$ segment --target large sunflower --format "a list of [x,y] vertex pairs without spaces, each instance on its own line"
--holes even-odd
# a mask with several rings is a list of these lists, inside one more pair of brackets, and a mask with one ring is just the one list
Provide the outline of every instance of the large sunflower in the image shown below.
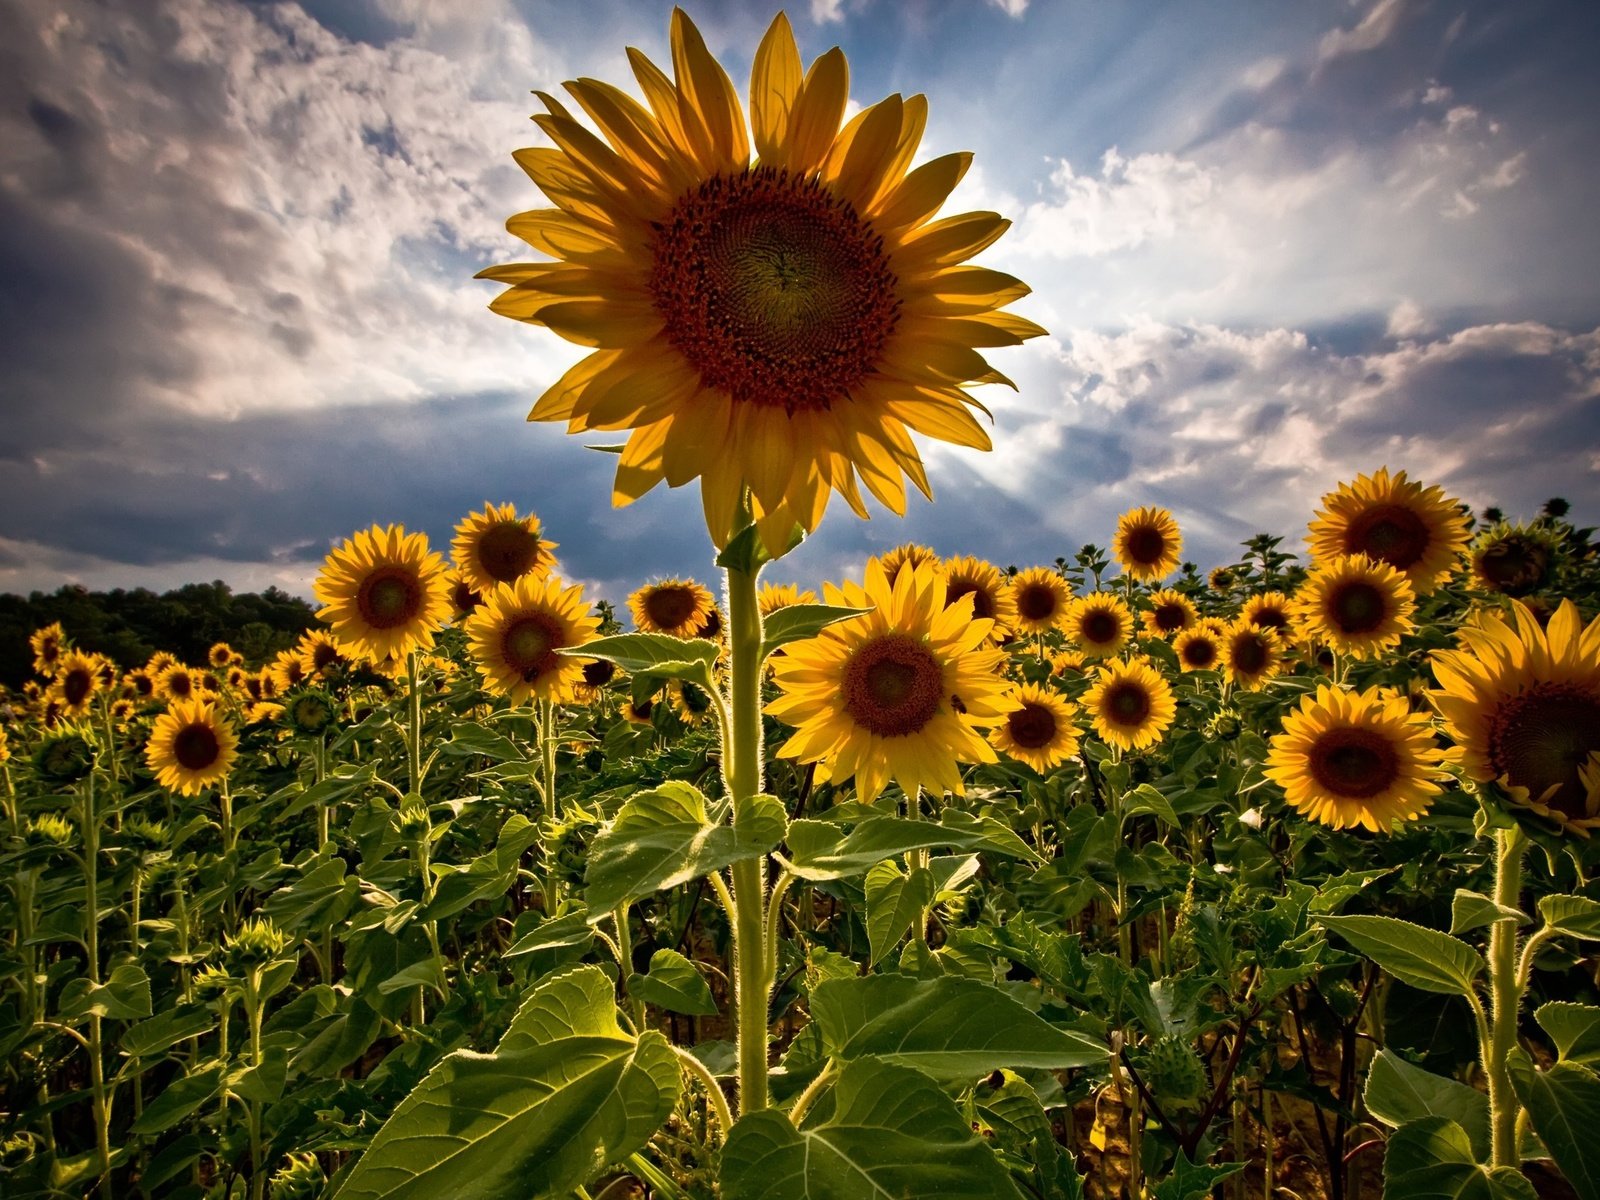
[[1135,633],[1135,617],[1121,598],[1107,592],[1094,592],[1072,601],[1061,623],[1068,638],[1086,654],[1094,657],[1107,658],[1120,653]]
[[1021,570],[1011,581],[1011,596],[1017,611],[1016,629],[1023,633],[1043,633],[1059,625],[1065,617],[1073,598],[1071,586],[1062,576],[1051,568],[1040,566]]
[[963,595],[973,595],[973,616],[993,620],[995,624],[990,633],[990,640],[997,643],[1016,628],[1018,616],[1014,592],[1009,586],[1003,574],[994,564],[972,556],[963,556],[945,560],[942,566],[946,580],[947,602],[953,603]]
[[333,636],[342,644],[375,661],[405,657],[412,649],[431,650],[434,633],[446,623],[451,613],[447,572],[440,554],[430,551],[423,533],[408,534],[402,526],[374,527],[361,531],[330,552],[314,585],[314,595],[323,605],[317,616],[330,623]]
[[1010,383],[985,362],[978,349],[1019,343],[1044,331],[1000,309],[1029,291],[1017,278],[961,263],[990,245],[1009,225],[994,212],[930,220],[971,162],[968,153],[941,156],[909,171],[927,118],[925,98],[890,96],[841,125],[849,93],[846,62],[837,47],[804,70],[787,19],[776,16],[754,56],[750,93],[753,149],[735,87],[686,15],[675,9],[670,26],[674,79],[633,49],[629,57],[648,106],[597,80],[564,85],[601,133],[597,137],[555,98],[539,93],[548,111],[534,119],[556,145],[516,152],[516,160],[557,207],[516,215],[507,228],[556,261],[491,267],[480,276],[512,285],[490,308],[595,349],[542,395],[529,419],[567,421],[569,431],[631,430],[614,485],[613,503],[627,504],[663,481],[675,487],[700,478],[708,529],[719,546],[727,541],[746,484],[768,547],[781,553],[795,523],[813,530],[834,490],[865,518],[856,476],[889,510],[904,512],[906,477],[927,495],[927,480],[910,432],[987,450],[991,442],[969,411],[966,383]]
[[815,638],[789,645],[772,667],[781,694],[766,709],[796,731],[779,751],[781,757],[824,762],[833,781],[854,776],[861,800],[870,803],[891,779],[910,797],[921,786],[937,793],[962,793],[960,762],[994,762],[997,756],[979,731],[1005,717],[1007,684],[1000,674],[1002,652],[982,648],[992,622],[972,617],[968,599],[947,605],[943,576],[927,565],[902,570],[891,584],[878,560],[868,560],[864,585],[825,586],[826,603],[874,610],[828,627]]
[[1440,789],[1442,751],[1436,746],[1427,713],[1413,713],[1404,694],[1374,688],[1357,694],[1324,685],[1313,695],[1302,696],[1298,709],[1284,717],[1282,732],[1273,737],[1263,773],[1283,787],[1288,803],[1306,817],[1336,828],[1362,827],[1374,832],[1387,832],[1395,823],[1423,815]]
[[1111,552],[1126,574],[1139,581],[1154,581],[1164,578],[1177,568],[1180,562],[1182,540],[1179,528],[1170,511],[1164,508],[1145,506],[1126,512],[1120,517],[1112,541]]
[[1362,475],[1322,497],[1322,506],[1309,526],[1309,546],[1313,562],[1320,563],[1348,555],[1363,554],[1386,563],[1403,573],[1418,596],[1430,594],[1450,575],[1468,539],[1467,517],[1456,502],[1446,497],[1441,488],[1408,480],[1403,469],[1391,477],[1384,467],[1371,476]]
[[1515,626],[1486,611],[1460,630],[1458,650],[1436,652],[1431,663],[1441,688],[1429,695],[1450,736],[1456,741],[1464,774],[1477,781],[1497,781],[1513,799],[1581,834],[1600,826],[1600,790],[1593,762],[1600,749],[1600,618],[1585,627],[1573,602],[1564,599],[1544,629],[1522,602],[1512,601]]
[[1415,627],[1411,618],[1415,609],[1414,592],[1405,575],[1387,563],[1361,554],[1331,558],[1314,569],[1297,591],[1294,609],[1300,635],[1327,644],[1334,650],[1358,658],[1372,658],[1397,645],[1402,635]]
[[465,621],[470,651],[487,688],[519,705],[535,698],[563,703],[574,700],[576,688],[584,683],[584,659],[558,654],[560,650],[576,647],[598,636],[600,622],[584,599],[581,583],[564,588],[557,577],[527,575],[510,584],[499,585]]
[[990,744],[1008,756],[1044,773],[1075,755],[1079,744],[1079,733],[1073,722],[1076,707],[1059,695],[1035,684],[1024,683],[1012,693],[1002,721],[996,724],[989,737]]
[[167,711],[156,718],[146,750],[147,763],[162,787],[186,795],[195,795],[226,779],[235,760],[238,738],[231,725],[220,716],[212,702],[205,700],[174,700]]
[[483,512],[470,514],[457,525],[451,547],[453,560],[468,584],[480,594],[492,591],[498,584],[513,582],[525,575],[545,575],[555,566],[551,549],[557,544],[542,538],[540,521],[534,514],[518,515],[514,504],[499,505],[487,504]]
[[645,633],[660,633],[682,638],[704,636],[701,631],[715,610],[714,598],[707,588],[695,581],[674,578],[646,585],[634,591],[628,598],[629,609],[638,628]]
[[1163,588],[1150,595],[1151,608],[1142,614],[1145,629],[1153,636],[1168,638],[1192,627],[1198,621],[1198,613],[1192,601],[1181,593],[1173,589]]
[[1145,659],[1114,660],[1099,669],[1095,682],[1082,699],[1083,709],[1090,715],[1095,732],[1110,745],[1129,751],[1141,750],[1158,743],[1176,716],[1176,703],[1170,685]]

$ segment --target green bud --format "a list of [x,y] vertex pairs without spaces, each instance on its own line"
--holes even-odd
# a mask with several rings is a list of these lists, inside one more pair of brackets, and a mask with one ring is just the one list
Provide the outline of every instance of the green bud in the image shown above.
[[278,928],[270,918],[253,917],[236,933],[225,940],[224,961],[231,972],[242,977],[252,970],[266,965],[279,958],[292,943],[291,936]]
[[62,725],[47,734],[34,754],[33,760],[36,772],[42,778],[54,783],[73,783],[87,776],[93,768],[96,751],[92,741],[85,731],[75,725]]
[[76,828],[72,821],[62,815],[54,813],[46,813],[29,820],[27,841],[32,845],[41,846],[67,847],[73,843],[76,833]]
[[1146,1084],[1163,1105],[1172,1108],[1199,1108],[1201,1095],[1209,1084],[1205,1068],[1188,1038],[1180,1035],[1169,1035],[1158,1039],[1145,1049],[1144,1071]]
[[281,1167],[269,1178],[269,1200],[314,1200],[323,1190],[326,1178],[314,1154],[307,1152],[297,1152],[286,1155],[285,1165]]

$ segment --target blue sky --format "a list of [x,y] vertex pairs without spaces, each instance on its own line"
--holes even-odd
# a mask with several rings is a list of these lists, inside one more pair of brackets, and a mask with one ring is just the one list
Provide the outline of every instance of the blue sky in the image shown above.
[[[1580,522],[1600,522],[1600,78],[1600,5],[1396,0],[1296,3],[809,0],[788,10],[807,59],[838,43],[850,58],[853,103],[920,90],[931,104],[924,156],[970,148],[977,163],[946,211],[992,207],[1016,224],[980,261],[1021,276],[1035,292],[1015,307],[1052,334],[992,358],[1020,390],[978,389],[995,416],[993,454],[925,446],[937,502],[862,523],[836,504],[814,537],[772,572],[809,583],[858,573],[864,556],[909,539],[1026,567],[1109,539],[1118,513],[1144,503],[1172,508],[1201,566],[1234,559],[1239,541],[1264,529],[1297,544],[1321,495],[1361,471],[1402,468],[1471,504],[1530,516],[1549,495],[1569,497]],[[403,521],[446,549],[453,524],[490,500],[540,514],[567,574],[613,600],[659,575],[712,573],[693,489],[655,492],[621,512],[607,507],[612,460],[523,417],[539,391],[583,351],[486,311],[496,287],[470,279],[482,265],[524,257],[503,221],[543,202],[509,154],[539,141],[531,92],[583,74],[631,87],[625,45],[666,63],[667,3],[355,0],[255,5],[228,0],[0,1],[0,589],[174,585],[199,578],[306,593],[328,545],[373,522]],[[770,11],[719,2],[688,9],[740,83]]]

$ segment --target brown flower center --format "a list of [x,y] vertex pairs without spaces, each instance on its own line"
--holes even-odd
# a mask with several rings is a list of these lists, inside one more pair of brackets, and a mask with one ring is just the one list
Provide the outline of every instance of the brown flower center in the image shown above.
[[1477,565],[1480,576],[1496,590],[1511,593],[1532,589],[1542,581],[1548,562],[1548,555],[1544,548],[1528,542],[1519,537],[1510,536],[1485,547],[1479,554]]
[[1197,669],[1206,669],[1214,665],[1218,657],[1218,648],[1215,642],[1205,637],[1198,637],[1185,644],[1180,653],[1182,659],[1186,666]]
[[[539,536],[530,529],[527,522],[519,520],[497,522],[486,529],[477,540],[475,552],[479,566],[487,576],[500,583],[512,582],[529,573],[537,565],[542,545]],[[472,606],[458,604],[458,608],[465,611]]]
[[452,585],[450,595],[450,601],[455,611],[462,614],[469,613],[478,607],[482,602],[482,597],[471,585],[464,580],[457,579]]
[[560,658],[556,651],[563,643],[561,627],[545,614],[526,614],[508,623],[501,632],[501,653],[506,666],[526,683],[532,683],[560,666]]
[[1374,632],[1383,624],[1388,614],[1388,603],[1384,592],[1372,584],[1362,581],[1352,581],[1338,585],[1329,598],[1328,613],[1334,624],[1346,635],[1356,635]]
[[311,658],[314,671],[320,672],[337,661],[341,657],[337,646],[330,642],[319,641],[312,647]]
[[1140,525],[1129,530],[1122,541],[1127,562],[1141,566],[1154,566],[1160,563],[1167,553],[1167,540],[1159,528],[1147,525]]
[[1189,623],[1188,610],[1181,604],[1168,602],[1156,606],[1154,610],[1154,618],[1157,628],[1168,633],[1185,629]]
[[1577,773],[1592,752],[1600,752],[1600,694],[1569,683],[1541,682],[1519,695],[1505,699],[1490,716],[1487,755],[1498,776],[1504,776],[1514,785],[1527,788],[1531,798],[1542,801],[1574,818],[1588,816],[1585,792]]
[[1247,676],[1254,676],[1265,670],[1269,663],[1269,651],[1265,640],[1251,632],[1245,632],[1235,637],[1231,644],[1231,664],[1235,672]]
[[70,706],[75,707],[81,704],[91,692],[94,680],[92,672],[85,668],[79,667],[67,672],[62,679],[62,692],[65,702]]
[[678,200],[668,218],[657,225],[650,289],[669,341],[696,368],[706,385],[728,392],[735,402],[796,409],[826,409],[845,398],[877,364],[899,317],[896,282],[880,236],[845,202],[814,180],[767,166],[732,175],[715,175]]
[[1027,702],[1018,710],[1012,712],[1007,716],[1008,731],[1013,742],[1020,748],[1027,750],[1036,750],[1048,746],[1056,736],[1058,726],[1054,713],[1046,706],[1033,702]]
[[386,630],[407,624],[420,614],[423,602],[420,580],[414,572],[404,567],[392,565],[375,570],[363,579],[356,597],[356,606],[363,622],[373,629]]
[[196,772],[205,770],[213,766],[219,758],[221,749],[216,733],[210,725],[205,723],[195,723],[184,726],[176,735],[173,744],[173,754],[178,764],[186,770]]
[[1364,510],[1349,521],[1345,531],[1344,548],[1346,554],[1364,553],[1404,571],[1419,561],[1425,553],[1431,540],[1429,527],[1412,508],[1395,504],[1380,504]]
[[608,683],[616,676],[616,665],[610,661],[603,659],[596,659],[586,664],[582,669],[584,683],[591,687],[601,687]]
[[1400,774],[1400,761],[1392,742],[1374,731],[1355,728],[1337,728],[1325,732],[1315,740],[1308,757],[1308,766],[1313,779],[1322,790],[1343,798],[1366,799],[1382,793]]
[[192,676],[185,671],[176,671],[169,674],[165,681],[166,690],[171,697],[179,699],[187,699],[192,695],[194,688],[194,682]]
[[1096,609],[1087,613],[1080,624],[1079,632],[1082,640],[1089,645],[1100,646],[1108,645],[1117,641],[1121,633],[1121,624],[1115,613],[1104,609]]
[[685,585],[659,585],[650,589],[643,601],[644,612],[654,626],[662,630],[678,629],[687,623],[695,613],[697,596],[694,589]]
[[995,617],[997,609],[994,595],[986,588],[973,581],[967,580],[954,580],[947,585],[947,604],[953,604],[965,595],[973,596],[973,617],[981,619],[991,619]]
[[1019,587],[1016,592],[1016,598],[1019,614],[1026,620],[1037,622],[1051,619],[1058,613],[1060,605],[1058,593],[1046,584],[1030,583]]
[[1250,618],[1252,624],[1260,628],[1281,629],[1287,629],[1290,624],[1289,615],[1282,609],[1275,606],[1265,606],[1255,611]]
[[903,633],[891,633],[875,638],[857,649],[846,668],[842,688],[845,710],[857,724],[880,736],[891,737],[915,733],[924,728],[937,712],[943,697],[943,670],[939,661],[921,641]]
[[1110,685],[1103,694],[1100,707],[1103,716],[1113,724],[1134,728],[1141,726],[1150,716],[1152,706],[1150,694],[1144,685],[1135,680],[1122,680]]
[[151,697],[154,692],[154,682],[149,675],[143,672],[136,672],[129,677],[135,692],[142,697]]

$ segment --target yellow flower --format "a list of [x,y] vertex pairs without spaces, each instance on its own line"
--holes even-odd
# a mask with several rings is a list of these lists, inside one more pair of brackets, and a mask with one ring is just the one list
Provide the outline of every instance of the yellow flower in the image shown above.
[[1243,619],[1256,626],[1272,629],[1284,637],[1289,636],[1293,622],[1293,603],[1290,597],[1281,591],[1269,591],[1252,597],[1246,601],[1241,614]]
[[972,617],[968,599],[947,605],[944,578],[927,565],[902,570],[891,584],[878,560],[868,560],[864,585],[825,586],[826,603],[874,610],[828,627],[817,637],[789,645],[773,666],[780,695],[766,710],[796,730],[778,754],[803,761],[823,761],[834,781],[854,777],[861,800],[871,803],[891,779],[910,797],[920,788],[961,794],[960,762],[995,762],[995,754],[978,730],[1004,718],[1006,685],[1000,673],[1002,653],[982,648],[992,622]]
[[1079,734],[1072,720],[1077,708],[1062,697],[1037,685],[1024,683],[1012,693],[1002,721],[994,727],[989,738],[990,744],[1003,753],[1043,774],[1073,756],[1078,750]]
[[310,630],[303,634],[296,648],[304,676],[309,679],[322,679],[330,670],[345,664],[345,656],[338,644],[328,633],[322,630]]
[[937,572],[943,571],[943,562],[938,553],[929,547],[909,542],[894,547],[878,557],[884,570],[886,578],[892,583],[902,569],[907,566],[927,566]]
[[470,514],[457,525],[451,547],[454,563],[467,584],[480,595],[492,591],[498,584],[513,582],[525,575],[544,575],[553,569],[555,562],[551,549],[558,544],[542,539],[540,522],[534,514],[518,517],[515,506],[509,503],[497,506],[487,503],[483,512]]
[[1151,608],[1142,614],[1146,630],[1153,636],[1167,638],[1190,628],[1198,621],[1198,615],[1193,603],[1183,594],[1169,588],[1159,590],[1150,596]]
[[217,642],[212,645],[207,653],[207,663],[212,667],[220,670],[229,667],[233,663],[235,652],[227,642]]
[[1280,673],[1284,666],[1285,648],[1275,629],[1256,625],[1241,617],[1222,635],[1221,658],[1228,678],[1234,685],[1250,690],[1259,689],[1267,680]]
[[991,642],[1000,643],[1017,627],[1018,615],[1014,593],[999,568],[986,561],[969,555],[944,560],[942,567],[946,581],[947,603],[953,603],[963,595],[973,595],[973,616],[994,620],[994,624],[990,634]]
[[483,602],[482,594],[469,582],[465,574],[457,567],[451,567],[446,576],[449,587],[449,598],[454,617],[458,622],[467,616]]
[[1084,677],[1089,671],[1089,659],[1081,651],[1068,649],[1053,654],[1048,661],[1052,677]]
[[328,555],[312,590],[323,606],[317,616],[330,624],[332,635],[339,643],[370,659],[403,658],[413,650],[431,650],[435,631],[442,627],[450,614],[446,569],[439,554],[430,551],[425,534],[409,534],[400,526],[374,527],[357,533]]
[[302,657],[295,649],[281,651],[277,654],[273,663],[267,668],[271,673],[278,692],[283,693],[305,682],[309,676]]
[[68,644],[61,624],[59,620],[37,630],[30,636],[30,646],[34,655],[33,665],[36,672],[47,677],[55,675],[62,654]]
[[55,679],[51,686],[51,693],[61,700],[63,715],[70,717],[84,715],[89,711],[94,695],[101,690],[100,657],[69,649],[62,652],[57,660]]
[[1358,658],[1373,658],[1398,644],[1403,634],[1413,629],[1414,593],[1406,577],[1389,564],[1359,554],[1328,559],[1313,570],[1297,592],[1294,609],[1299,635],[1326,643],[1335,651]]
[[715,609],[714,599],[709,590],[696,581],[673,578],[641,587],[628,596],[628,606],[638,630],[648,633],[661,633],[680,638],[703,636],[701,631]]
[[1071,588],[1067,581],[1053,569],[1041,566],[1022,570],[1011,580],[1011,595],[1017,611],[1016,629],[1023,633],[1042,633],[1055,627],[1062,622],[1073,599]]
[[156,694],[159,698],[172,701],[199,699],[202,691],[197,673],[189,667],[181,663],[173,662],[162,670],[156,680]]
[[1522,602],[1511,601],[1516,627],[1492,613],[1482,612],[1459,632],[1459,649],[1435,652],[1431,663],[1440,688],[1429,695],[1450,737],[1457,743],[1462,770],[1470,780],[1498,782],[1514,800],[1584,836],[1600,824],[1600,797],[1593,757],[1600,752],[1600,618],[1584,626],[1575,604],[1564,599],[1544,630]]
[[147,763],[162,787],[186,795],[195,795],[226,779],[236,758],[238,739],[231,725],[220,716],[210,701],[174,700],[168,710],[156,718],[146,750]]
[[1127,575],[1139,581],[1154,581],[1164,578],[1177,568],[1180,562],[1182,540],[1179,528],[1170,511],[1163,508],[1148,506],[1131,510],[1120,517],[1112,542],[1111,553]]
[[558,654],[597,637],[600,623],[584,599],[581,583],[564,588],[558,577],[527,575],[510,584],[500,584],[465,622],[470,651],[488,690],[521,705],[537,698],[566,704],[575,698],[575,689],[584,683],[584,659]]
[[1520,597],[1548,585],[1559,553],[1559,543],[1550,533],[1535,526],[1513,525],[1502,522],[1481,533],[1473,544],[1470,557],[1473,580],[1477,586],[1489,591]]
[[1121,598],[1107,592],[1094,592],[1073,601],[1061,623],[1066,636],[1086,654],[1098,658],[1108,658],[1120,653],[1134,635],[1135,623],[1133,615]]
[[1283,788],[1288,803],[1302,815],[1334,828],[1362,827],[1374,832],[1386,832],[1397,822],[1413,819],[1425,813],[1440,790],[1442,751],[1436,746],[1426,713],[1413,713],[1404,695],[1375,688],[1357,694],[1324,685],[1313,695],[1303,696],[1297,709],[1284,717],[1282,732],[1272,738],[1264,773]]
[[1429,595],[1451,574],[1467,541],[1467,519],[1457,502],[1446,497],[1441,488],[1407,480],[1405,470],[1391,476],[1384,467],[1371,476],[1362,475],[1322,497],[1322,506],[1309,527],[1309,544],[1313,563],[1322,563],[1344,556],[1362,554],[1390,565],[1406,576],[1416,596]]
[[1170,685],[1146,660],[1113,660],[1099,669],[1093,685],[1082,699],[1083,710],[1090,715],[1095,732],[1110,745],[1129,751],[1142,750],[1159,742],[1176,717],[1176,704]]
[[966,153],[938,157],[908,172],[927,118],[925,98],[891,96],[841,125],[849,93],[845,58],[836,48],[804,70],[786,17],[776,17],[754,56],[750,106],[756,164],[735,88],[685,14],[675,10],[670,24],[674,79],[636,51],[628,52],[648,108],[607,84],[586,79],[564,85],[602,134],[597,136],[551,96],[535,121],[556,145],[516,152],[517,161],[557,207],[516,215],[507,228],[556,261],[492,267],[480,275],[511,285],[490,308],[595,349],[542,395],[529,419],[567,421],[568,431],[630,430],[614,484],[613,503],[628,504],[662,481],[675,487],[699,478],[708,528],[718,546],[727,542],[746,485],[767,546],[779,554],[796,523],[812,531],[835,490],[864,518],[857,478],[891,511],[904,513],[906,477],[927,494],[926,474],[909,432],[987,450],[991,441],[971,415],[964,384],[1008,381],[985,362],[978,348],[1017,344],[1044,331],[1000,309],[1028,292],[1020,280],[963,263],[1003,234],[1008,222],[990,212],[930,220],[971,162]]
[[765,618],[784,608],[802,604],[811,605],[817,603],[817,597],[814,591],[808,589],[803,591],[793,584],[773,584],[763,582],[758,593],[758,605],[761,616]]

